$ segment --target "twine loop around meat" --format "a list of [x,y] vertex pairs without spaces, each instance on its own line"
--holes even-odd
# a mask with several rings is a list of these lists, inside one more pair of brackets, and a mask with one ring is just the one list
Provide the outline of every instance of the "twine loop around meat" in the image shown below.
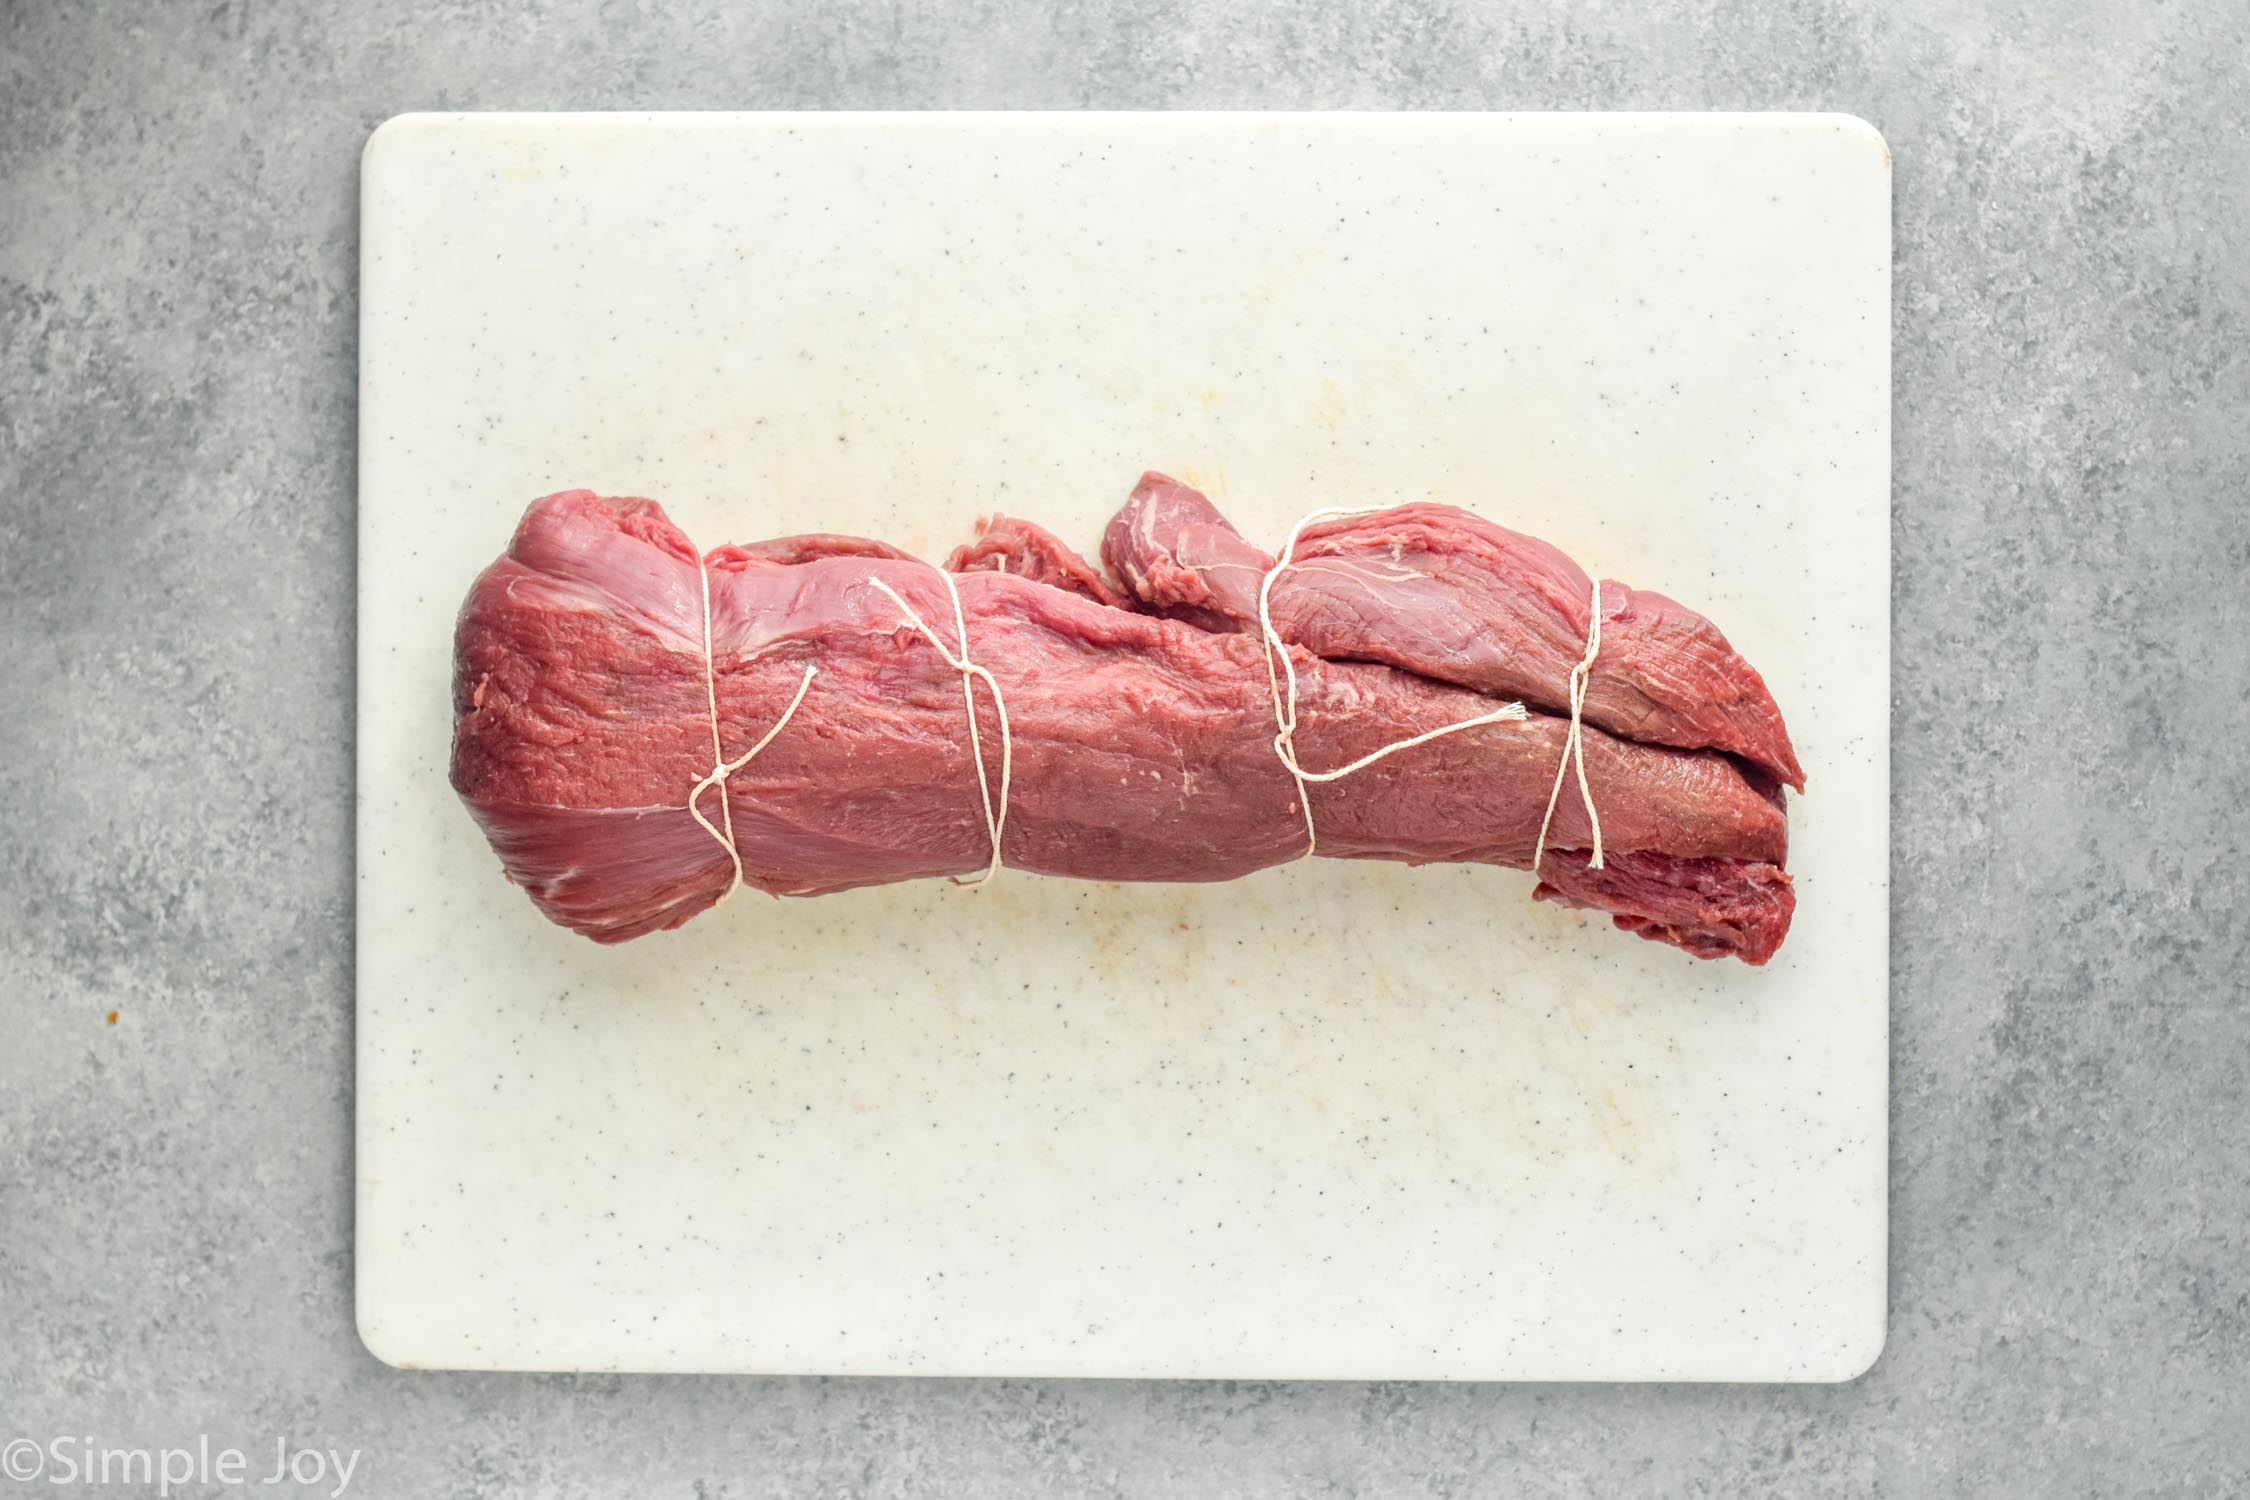
[[[952,573],[937,569],[951,596],[959,648],[950,648],[901,595],[882,579],[870,575],[866,582],[889,597],[913,627],[929,640],[948,666],[961,673],[969,739],[990,846],[990,858],[985,870],[972,878],[953,877],[954,883],[967,888],[979,887],[999,871],[1012,775],[1012,732],[1002,691],[992,672],[970,659],[963,605]],[[993,700],[1001,734],[1000,790],[996,809],[982,750],[973,683],[981,678]]]
[[[1492,711],[1386,744],[1342,767],[1317,772],[1305,770],[1296,756],[1293,737],[1298,727],[1296,670],[1285,643],[1272,620],[1271,596],[1275,581],[1295,564],[1294,552],[1304,528],[1318,520],[1374,514],[1387,506],[1321,508],[1304,515],[1292,526],[1273,567],[1263,575],[1259,592],[1258,617],[1277,729],[1273,739],[1276,755],[1295,782],[1308,843],[1299,858],[1311,858],[1317,850],[1317,833],[1309,798],[1309,784],[1339,781],[1389,756],[1449,735],[1490,724],[1527,721],[1529,713],[1520,701],[1506,703]],[[1593,834],[1592,869],[1603,867],[1602,836],[1585,769],[1582,715],[1587,680],[1600,646],[1600,584],[1594,581],[1587,650],[1570,675],[1570,718],[1563,753],[1541,823],[1532,866],[1535,873],[1542,862],[1547,835],[1566,772],[1575,757],[1578,783]]]
[[[730,761],[724,755],[716,690],[716,674],[708,567],[699,554],[698,561],[702,600],[702,642],[713,754],[713,767],[691,787],[686,807],[698,824],[725,848],[732,867],[732,878],[713,906],[724,900],[745,881],[744,869],[737,844],[726,787],[728,777],[754,759],[782,732],[802,703],[818,669],[809,663],[791,701],[773,725],[742,755]],[[719,789],[722,824],[715,825],[699,808],[703,793],[715,786]]]
[[[1272,742],[1277,757],[1294,781],[1308,842],[1299,859],[1317,852],[1317,830],[1310,804],[1309,785],[1339,781],[1392,755],[1452,734],[1487,725],[1528,720],[1528,712],[1521,701],[1383,745],[1344,766],[1322,771],[1306,770],[1295,753],[1298,679],[1288,648],[1272,620],[1271,597],[1275,581],[1295,563],[1295,550],[1303,529],[1317,520],[1370,514],[1387,507],[1338,507],[1310,511],[1292,527],[1274,566],[1261,579],[1258,614],[1276,726]],[[991,879],[1000,868],[1012,778],[1012,731],[1002,690],[992,672],[970,658],[964,608],[953,574],[936,568],[950,595],[958,645],[950,646],[890,584],[871,574],[865,582],[888,597],[909,623],[962,678],[969,742],[991,854],[984,870],[972,878],[953,877],[956,884],[974,888]],[[746,881],[726,789],[728,778],[764,751],[793,719],[818,671],[808,664],[792,698],[771,727],[747,751],[730,760],[724,754],[716,688],[716,669],[708,567],[699,555],[704,668],[713,752],[713,766],[691,787],[686,806],[697,823],[726,850],[733,874],[720,902]],[[1600,581],[1593,580],[1586,651],[1569,675],[1569,725],[1536,842],[1532,870],[1539,870],[1562,787],[1573,766],[1593,839],[1589,868],[1603,868],[1603,839],[1585,763],[1583,710],[1588,681],[1601,646]],[[983,753],[975,694],[980,679],[992,698],[1001,733],[1000,787],[995,801]],[[714,787],[720,792],[721,820],[716,824],[700,810],[703,794]]]
[[1569,682],[1570,717],[1563,754],[1559,762],[1535,847],[1533,872],[1539,871],[1551,822],[1567,768],[1575,761],[1577,781],[1591,830],[1592,845],[1589,869],[1604,868],[1603,842],[1599,818],[1590,791],[1585,763],[1582,714],[1589,676],[1601,646],[1601,609],[1600,582],[1597,577],[1592,583],[1590,620],[1585,654],[1571,672]]

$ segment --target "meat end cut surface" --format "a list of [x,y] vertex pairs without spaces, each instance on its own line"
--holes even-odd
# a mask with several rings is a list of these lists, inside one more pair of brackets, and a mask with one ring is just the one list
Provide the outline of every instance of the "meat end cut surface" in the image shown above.
[[[698,553],[655,503],[567,491],[533,503],[508,548],[474,583],[457,622],[453,783],[512,878],[551,919],[604,943],[677,926],[717,903],[736,883],[734,855],[688,811],[689,792],[714,768],[713,702],[723,756],[737,758],[788,716],[768,745],[698,801],[706,820],[731,829],[744,883],[784,896],[984,870],[992,851],[960,674],[906,609],[957,650],[956,597],[970,657],[999,683],[1008,708],[1004,864],[1031,873],[1099,880],[1221,881],[1302,856],[1307,842],[1297,783],[1276,756],[1274,705],[1256,619],[1257,585],[1271,566],[1196,492],[1151,474],[1108,529],[1106,573],[1036,524],[999,516],[940,570],[871,539],[816,534]],[[1567,677],[1584,652],[1591,589],[1560,553],[1458,510],[1415,505],[1310,529],[1274,590],[1274,615],[1298,675],[1298,762],[1322,770],[1520,698],[1529,715],[1436,738],[1308,791],[1320,856],[1530,866],[1569,733]],[[1661,596],[1603,586],[1604,633],[1584,708],[1585,764],[1607,858],[1591,867],[1592,830],[1573,783],[1554,806],[1536,896],[1610,913],[1618,926],[1698,955],[1769,959],[1791,920],[1783,793],[1803,776],[1765,685],[1707,621]],[[990,793],[1000,792],[1002,725],[981,688],[975,706]]]

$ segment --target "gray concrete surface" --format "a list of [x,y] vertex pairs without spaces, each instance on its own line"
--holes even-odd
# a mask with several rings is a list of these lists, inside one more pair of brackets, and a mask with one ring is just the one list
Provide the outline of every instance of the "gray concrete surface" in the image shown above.
[[[2250,15],[2238,4],[1663,1],[1657,4],[1187,6],[1174,0],[697,6],[451,0],[418,6],[0,4],[0,1437],[249,1447],[254,1491],[277,1439],[363,1451],[349,1494],[2045,1495],[2214,1494],[2250,1488],[2250,1015],[2246,1015],[2250,505]],[[376,1364],[354,1339],[350,1292],[352,548],[356,151],[375,122],[407,107],[1012,106],[1726,107],[1848,109],[1882,126],[1897,157],[1896,845],[1893,1337],[1876,1370],[1848,1387],[1793,1389],[1084,1384],[406,1375]]]

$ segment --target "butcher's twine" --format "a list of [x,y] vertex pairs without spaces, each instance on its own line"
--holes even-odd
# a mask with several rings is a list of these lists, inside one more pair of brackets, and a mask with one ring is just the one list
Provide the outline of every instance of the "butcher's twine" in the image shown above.
[[[951,598],[959,645],[957,651],[949,646],[896,590],[879,578],[870,576],[866,582],[889,597],[914,627],[927,638],[947,664],[962,675],[969,739],[990,845],[990,859],[984,871],[970,879],[954,878],[954,884],[974,888],[991,879],[1001,866],[1002,846],[1012,774],[1012,733],[1001,687],[991,672],[970,659],[965,617],[957,585],[952,574],[939,568],[938,575],[945,582]],[[982,752],[973,683],[980,678],[993,698],[1001,736],[1000,792],[996,809]]]
[[1586,776],[1582,712],[1589,676],[1600,648],[1601,632],[1600,580],[1596,577],[1592,582],[1590,622],[1586,652],[1570,674],[1569,689],[1570,716],[1563,754],[1558,766],[1535,847],[1533,872],[1540,870],[1547,836],[1566,770],[1575,761],[1577,781],[1591,830],[1592,847],[1589,868],[1600,869],[1604,866],[1602,832]]
[[[1272,620],[1271,593],[1276,580],[1295,564],[1294,554],[1301,532],[1314,521],[1371,514],[1390,507],[1329,507],[1307,513],[1291,529],[1274,566],[1263,575],[1259,596],[1259,619],[1277,728],[1273,741],[1277,757],[1294,779],[1308,842],[1299,859],[1312,857],[1317,849],[1317,834],[1309,798],[1309,784],[1339,781],[1389,756],[1449,735],[1490,724],[1525,721],[1529,714],[1521,702],[1509,702],[1488,713],[1446,725],[1383,746],[1342,767],[1320,772],[1307,771],[1296,758],[1293,739],[1298,725],[1296,672],[1286,644]],[[1593,611],[1585,656],[1570,674],[1570,726],[1541,826],[1532,867],[1536,872],[1543,858],[1546,837],[1566,771],[1575,755],[1582,798],[1593,832],[1592,868],[1602,868],[1602,843],[1599,822],[1585,772],[1581,717],[1587,679],[1601,643],[1599,580],[1593,585]]]
[[[1522,702],[1509,702],[1490,712],[1391,742],[1345,765],[1325,771],[1307,771],[1295,756],[1298,682],[1294,664],[1271,616],[1271,594],[1275,581],[1294,564],[1295,549],[1303,528],[1319,520],[1370,514],[1387,507],[1320,508],[1300,518],[1290,530],[1276,563],[1261,579],[1258,613],[1277,728],[1273,741],[1277,757],[1295,781],[1308,843],[1300,858],[1314,856],[1318,836],[1310,804],[1309,784],[1339,781],[1397,753],[1471,728],[1529,718]],[[865,581],[888,597],[953,670],[961,672],[970,746],[990,848],[988,866],[974,878],[954,880],[964,887],[980,886],[998,872],[1012,779],[1012,732],[1002,691],[992,672],[970,659],[964,609],[953,574],[939,569],[952,603],[959,648],[950,647],[891,585],[872,575]],[[708,568],[699,555],[705,674],[714,761],[711,769],[691,787],[686,810],[727,852],[734,874],[720,902],[745,880],[733,826],[726,780],[769,746],[794,717],[818,671],[809,663],[790,702],[772,726],[747,751],[730,761],[724,755],[716,690],[716,673]],[[1538,871],[1563,783],[1573,765],[1592,836],[1590,868],[1603,868],[1603,838],[1586,771],[1582,717],[1588,679],[1601,647],[1600,581],[1593,580],[1586,652],[1569,674],[1569,727],[1535,846],[1533,870]],[[1000,792],[996,805],[982,751],[974,690],[979,678],[992,696],[1001,732]],[[712,787],[719,788],[722,822],[716,825],[701,812],[700,799]]]
[[[698,824],[725,848],[733,868],[733,878],[717,900],[722,903],[745,879],[731,816],[731,801],[726,793],[726,779],[763,751],[785,728],[802,702],[818,670],[809,664],[790,702],[778,719],[750,749],[730,762],[724,757],[716,692],[716,678],[708,568],[699,555],[698,562],[702,596],[704,664],[714,760],[713,767],[691,788],[686,807]],[[715,785],[719,789],[723,827],[713,824],[699,808],[704,792]]]

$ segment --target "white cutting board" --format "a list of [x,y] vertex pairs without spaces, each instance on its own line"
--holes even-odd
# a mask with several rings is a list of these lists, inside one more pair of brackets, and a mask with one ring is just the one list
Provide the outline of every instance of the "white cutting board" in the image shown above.
[[[1884,1340],[1886,1290],[1889,167],[1880,137],[1849,117],[1053,115],[406,116],[376,133],[364,170],[359,687],[357,1309],[368,1347],[396,1364],[457,1367],[1128,1376],[1838,1380],[1865,1369]],[[938,558],[989,508],[1037,519],[1084,548],[1145,467],[1194,481],[1268,546],[1314,505],[1443,499],[1555,541],[1589,569],[1703,608],[1767,676],[1810,772],[1792,814],[1798,921],[1769,969],[1696,961],[1529,898],[1522,872],[1315,862],[1207,887],[1110,887],[1006,874],[981,892],[932,883],[795,902],[741,897],[682,931],[607,950],[548,925],[508,883],[447,785],[449,639],[458,602],[532,497],[572,485],[659,498],[701,546],[815,529],[866,533]]]

